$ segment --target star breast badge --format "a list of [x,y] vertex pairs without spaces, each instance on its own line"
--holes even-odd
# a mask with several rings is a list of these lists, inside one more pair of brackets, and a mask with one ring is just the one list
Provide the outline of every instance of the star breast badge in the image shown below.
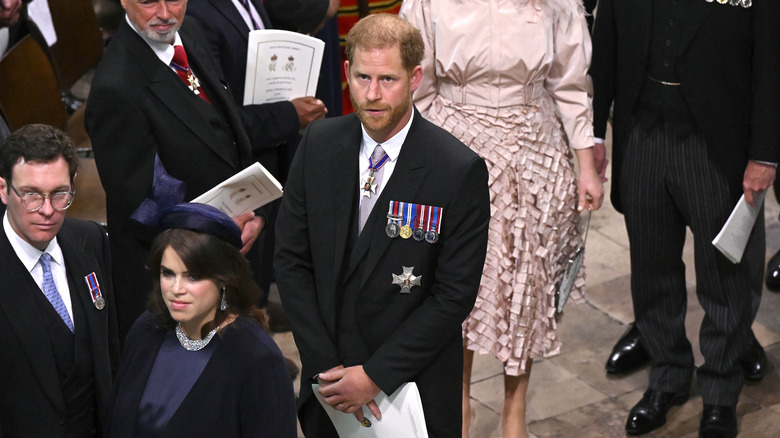
[[412,286],[420,286],[422,276],[415,276],[413,273],[414,267],[408,267],[402,266],[403,271],[402,275],[392,274],[393,278],[392,284],[399,285],[400,287],[400,293],[405,294],[410,294]]

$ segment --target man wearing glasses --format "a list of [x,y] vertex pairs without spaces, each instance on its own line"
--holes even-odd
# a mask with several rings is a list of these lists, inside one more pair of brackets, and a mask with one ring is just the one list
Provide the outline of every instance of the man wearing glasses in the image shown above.
[[92,437],[100,434],[105,416],[105,406],[119,355],[115,305],[113,297],[107,236],[97,223],[64,218],[73,200],[78,158],[72,141],[61,131],[45,125],[26,125],[11,135],[0,149],[0,198],[6,207],[0,234],[0,260],[4,269],[0,293],[0,373],[4,378],[0,390],[0,432],[7,437]]

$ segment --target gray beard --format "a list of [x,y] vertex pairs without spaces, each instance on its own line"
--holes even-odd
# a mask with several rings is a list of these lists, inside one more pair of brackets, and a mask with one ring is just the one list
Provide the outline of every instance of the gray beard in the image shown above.
[[175,38],[175,34],[181,26],[177,26],[174,30],[174,28],[164,33],[159,33],[149,28],[139,31],[142,35],[150,40],[158,42],[172,44]]

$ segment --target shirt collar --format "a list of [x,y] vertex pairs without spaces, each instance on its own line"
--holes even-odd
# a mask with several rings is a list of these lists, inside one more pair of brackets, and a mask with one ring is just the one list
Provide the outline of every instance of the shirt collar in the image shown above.
[[[383,149],[391,161],[396,161],[410,129],[415,114],[413,113],[406,125],[396,134],[385,142],[381,143]],[[362,134],[361,153],[366,159],[372,155],[373,151],[378,143],[369,136],[364,127],[361,123]]]
[[149,39],[139,32],[126,15],[125,19],[129,25],[149,46],[160,60],[166,65],[170,65],[174,55],[174,45],[183,45],[179,32],[175,33],[174,41],[173,45]]
[[17,256],[30,273],[38,262],[41,256],[44,252],[50,254],[54,263],[62,265],[64,260],[61,248],[58,244],[56,236],[50,241],[45,251],[41,251],[22,239],[13,229],[10,224],[8,217],[7,211],[3,218],[3,228],[8,239]]

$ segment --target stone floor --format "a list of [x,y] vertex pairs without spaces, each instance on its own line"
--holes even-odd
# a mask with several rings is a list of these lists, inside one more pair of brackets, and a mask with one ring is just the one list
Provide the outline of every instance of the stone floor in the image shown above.
[[[527,420],[532,437],[594,438],[626,436],[624,426],[627,412],[641,397],[647,383],[648,372],[646,368],[622,378],[613,378],[606,375],[603,365],[612,346],[633,319],[629,290],[630,275],[628,242],[623,219],[607,202],[603,208],[593,214],[586,252],[588,299],[586,303],[568,306],[559,328],[563,344],[562,353],[556,357],[534,362],[529,391]],[[765,289],[759,313],[753,328],[758,340],[765,348],[769,362],[767,375],[760,384],[744,386],[738,407],[740,437],[760,438],[780,437],[780,295]],[[471,437],[480,438],[500,437],[499,416],[503,397],[502,366],[494,357],[476,355],[471,396],[476,415]],[[696,437],[702,405],[694,386],[691,399],[685,404],[669,411],[667,425],[646,437]],[[689,234],[684,256],[689,287],[688,335],[694,347],[698,365],[703,362],[698,346],[698,327],[703,314],[695,295],[692,242]],[[766,197],[767,260],[780,246],[780,224],[777,219],[779,208],[771,192]],[[299,360],[290,332],[274,335],[285,355]]]

